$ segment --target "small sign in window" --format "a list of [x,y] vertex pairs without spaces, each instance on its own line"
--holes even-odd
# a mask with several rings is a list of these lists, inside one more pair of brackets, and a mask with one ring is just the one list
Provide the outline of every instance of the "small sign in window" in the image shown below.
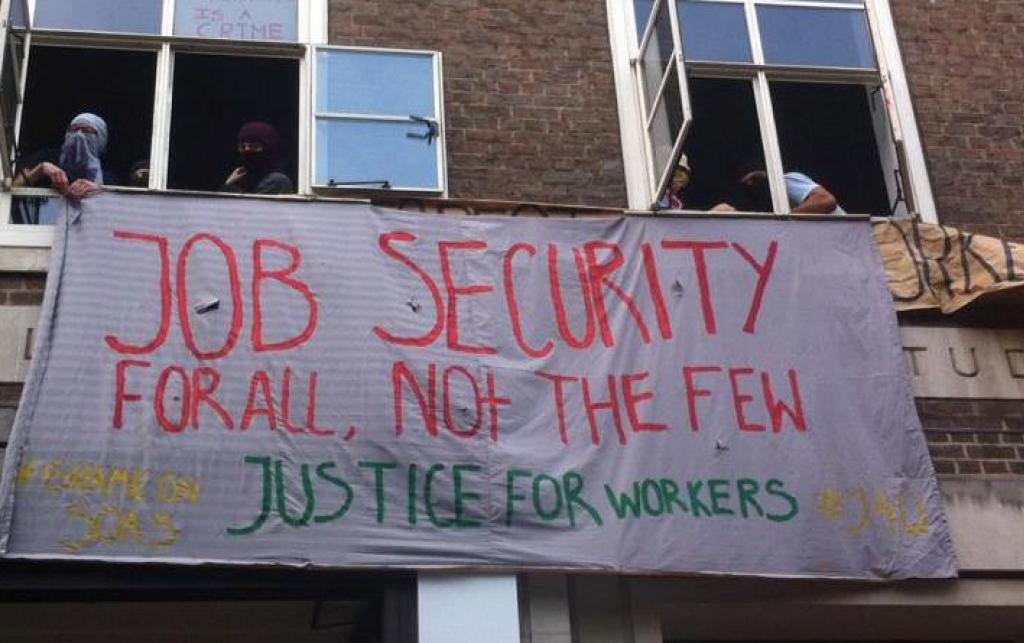
[[297,0],[177,0],[175,7],[175,18],[174,33],[178,36],[256,41],[296,41],[298,37],[297,30]]

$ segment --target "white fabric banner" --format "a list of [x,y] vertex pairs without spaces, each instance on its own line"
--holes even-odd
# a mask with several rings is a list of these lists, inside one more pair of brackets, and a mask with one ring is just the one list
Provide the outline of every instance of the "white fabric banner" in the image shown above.
[[353,567],[479,566],[872,578],[954,576],[956,561],[939,493],[914,406],[887,283],[868,222],[645,218],[557,218],[440,216],[390,211],[363,205],[104,193],[88,200],[59,228],[33,362],[5,466],[0,516],[7,556],[144,561],[266,563]]

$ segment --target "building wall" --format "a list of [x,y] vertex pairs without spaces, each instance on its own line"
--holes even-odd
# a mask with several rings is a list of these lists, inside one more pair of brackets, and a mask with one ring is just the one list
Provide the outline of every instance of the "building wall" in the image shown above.
[[621,207],[627,206],[605,5],[593,0],[443,0],[428,2],[419,0],[332,0],[329,6],[329,40],[331,44],[437,50],[443,53],[450,197],[473,198]]
[[979,232],[1024,241],[1024,201],[1020,198],[1024,165],[1024,47],[1024,4],[1017,0],[890,0],[924,145],[940,221],[954,225],[963,224]]
[[1020,400],[950,399],[930,399],[918,398],[917,406],[936,470],[939,474],[987,475],[1004,476],[1008,474],[1024,476],[1024,403]]

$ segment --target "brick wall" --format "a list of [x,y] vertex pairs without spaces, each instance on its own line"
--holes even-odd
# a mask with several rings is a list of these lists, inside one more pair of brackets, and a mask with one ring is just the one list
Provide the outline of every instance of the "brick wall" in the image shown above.
[[1024,240],[1024,95],[1024,3],[1019,0],[890,0],[923,140],[940,219],[945,223],[964,224],[978,232],[1016,240]]
[[926,399],[918,398],[917,405],[937,473],[951,474],[1024,475],[1024,404],[1019,400],[980,400]]
[[329,12],[331,44],[439,50],[443,53],[450,195],[455,198],[485,198],[620,207],[627,205],[604,2],[593,0],[387,0],[331,0]]
[[30,273],[0,273],[0,305],[38,305],[42,303],[43,293],[45,286],[46,275]]

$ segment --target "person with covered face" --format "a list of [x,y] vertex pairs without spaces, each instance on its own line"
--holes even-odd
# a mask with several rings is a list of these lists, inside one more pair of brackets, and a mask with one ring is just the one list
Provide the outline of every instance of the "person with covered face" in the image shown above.
[[25,166],[19,170],[13,182],[15,186],[50,187],[69,198],[80,199],[99,190],[104,183],[104,172],[101,159],[107,147],[108,133],[106,121],[93,113],[81,113],[72,119],[66,131],[64,143],[59,150],[45,150],[33,156]]
[[242,126],[238,133],[237,142],[241,165],[232,170],[220,191],[257,194],[282,194],[295,193],[292,181],[283,171],[283,160],[281,150],[281,141],[277,131],[272,125],[259,121],[251,121]]

